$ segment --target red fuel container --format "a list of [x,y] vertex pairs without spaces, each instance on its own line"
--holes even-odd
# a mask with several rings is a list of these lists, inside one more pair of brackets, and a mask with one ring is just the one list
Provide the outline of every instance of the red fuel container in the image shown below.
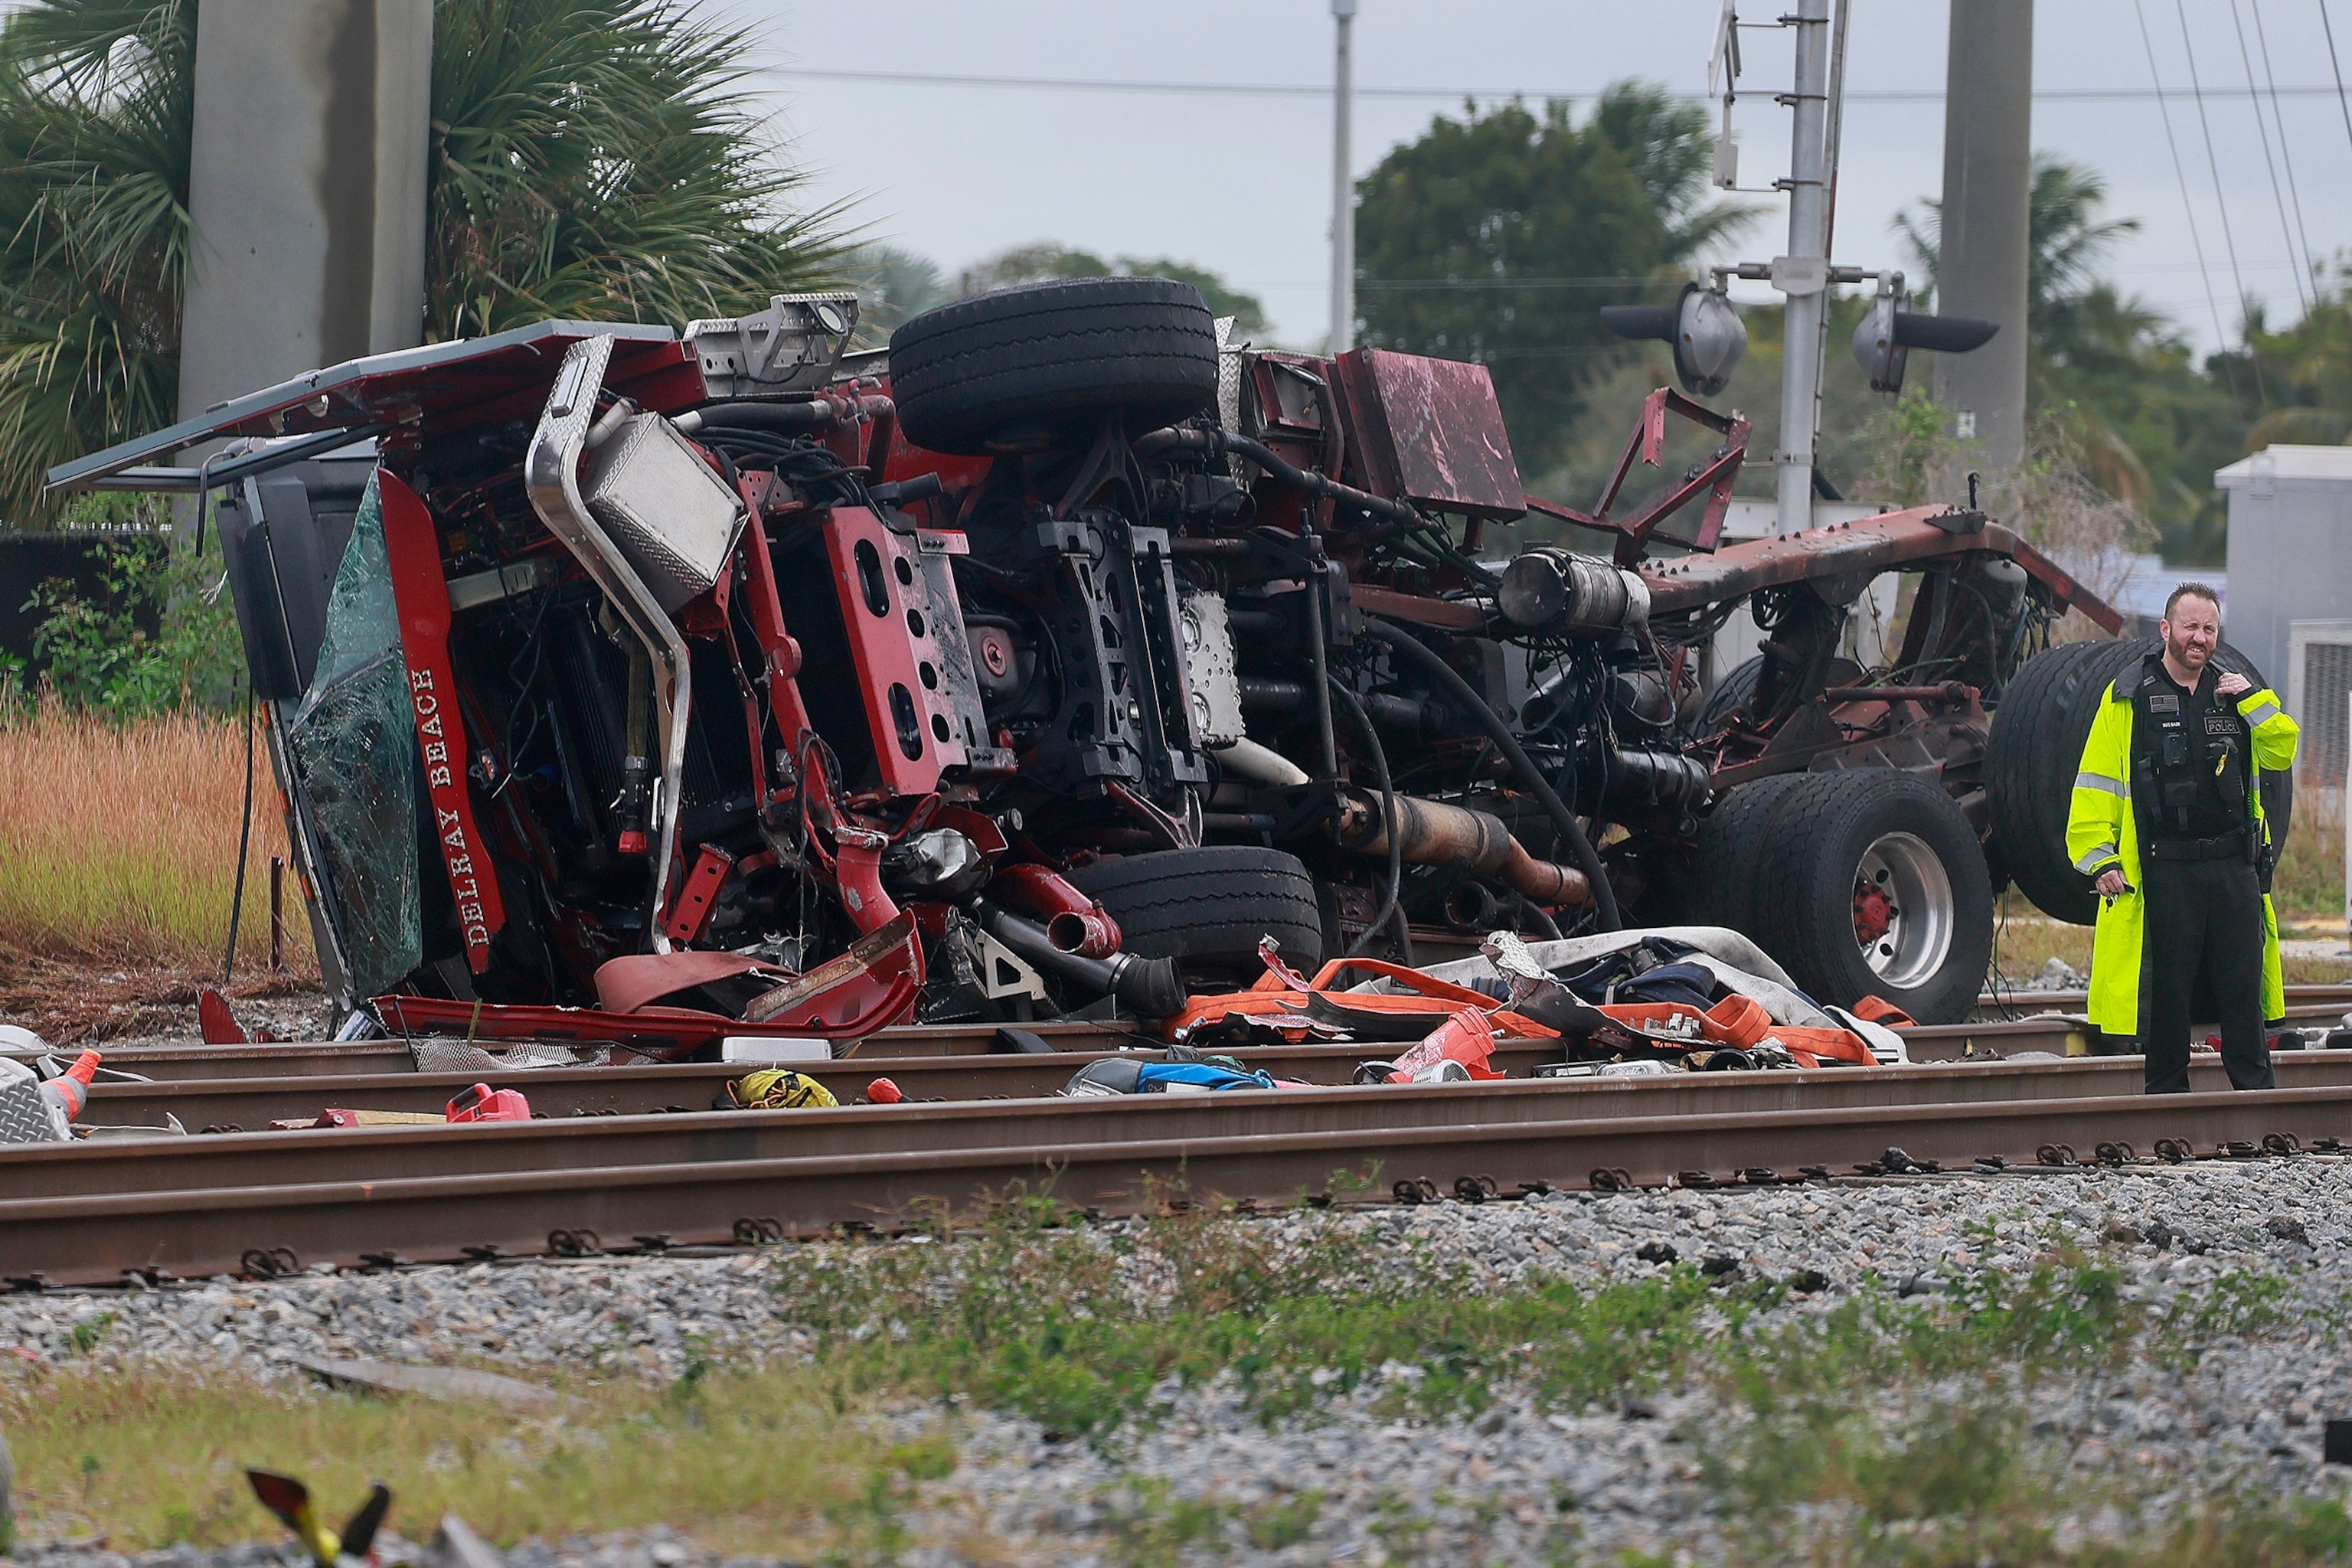
[[530,1111],[525,1096],[519,1090],[503,1089],[493,1090],[486,1083],[478,1083],[462,1091],[446,1104],[446,1120],[450,1122],[504,1121],[521,1121],[530,1120]]

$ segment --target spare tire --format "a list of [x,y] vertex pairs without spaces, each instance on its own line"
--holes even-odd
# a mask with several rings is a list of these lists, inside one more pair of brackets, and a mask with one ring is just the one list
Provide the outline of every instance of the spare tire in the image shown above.
[[2098,900],[2064,849],[2074,780],[2097,706],[2110,683],[2156,648],[2155,639],[2125,638],[2061,644],[2030,659],[2011,681],[1993,716],[1984,768],[1993,844],[2011,879],[2035,906],[2053,918],[2076,924],[2095,923]]
[[[2058,645],[2029,661],[2009,686],[1992,721],[1985,767],[1993,849],[2017,887],[2036,907],[2053,918],[2081,925],[2095,924],[2099,900],[2065,850],[2065,832],[2074,779],[2096,708],[2108,686],[2159,647],[2155,638],[2124,638]],[[2261,780],[2265,811],[2272,819],[2274,842],[2284,847],[2292,820],[2292,778],[2288,773],[2265,772]],[[2259,687],[2268,684],[2258,667],[2225,642],[2213,657],[2224,671],[2243,674]]]
[[1292,855],[1258,847],[1214,846],[1107,858],[1066,874],[1068,881],[1101,904],[1118,921],[1124,940],[1122,951],[1145,958],[1175,960],[1188,980],[1247,981],[1264,972],[1256,955],[1261,936],[1275,936],[1287,963],[1310,974],[1323,960],[1322,930],[1314,880],[1303,864]]
[[966,456],[1087,435],[1099,414],[1124,410],[1135,433],[1198,413],[1214,403],[1219,368],[1213,318],[1200,290],[1188,284],[1155,278],[1108,278],[1059,281],[1003,289],[931,310],[900,325],[888,345],[891,391],[906,439],[932,451]]
[[1760,928],[1749,931],[1814,999],[1849,1007],[1869,994],[1884,998],[1923,1024],[1958,1022],[1969,1017],[1988,973],[1992,939],[1991,889],[1976,833],[1958,805],[1930,778],[1904,770],[1864,769],[1801,775],[1770,814],[1750,911]]

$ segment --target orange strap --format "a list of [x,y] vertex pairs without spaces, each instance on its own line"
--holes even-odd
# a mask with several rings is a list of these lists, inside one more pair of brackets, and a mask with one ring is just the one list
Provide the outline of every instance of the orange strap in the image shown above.
[[[1303,1010],[1310,996],[1328,994],[1331,1005],[1365,1013],[1429,1016],[1432,1028],[1464,1006],[1495,1009],[1495,998],[1387,961],[1358,958],[1328,961],[1313,975],[1308,994],[1293,990],[1269,971],[1245,991],[1191,996],[1185,1008],[1164,1025],[1163,1032],[1172,1039],[1179,1029],[1234,1014],[1259,1017]],[[1404,996],[1372,993],[1331,993],[1336,983],[1350,969],[1391,979],[1418,994]],[[1524,1038],[1554,1038],[1558,1032],[1504,1008],[1489,1014],[1497,1035]]]

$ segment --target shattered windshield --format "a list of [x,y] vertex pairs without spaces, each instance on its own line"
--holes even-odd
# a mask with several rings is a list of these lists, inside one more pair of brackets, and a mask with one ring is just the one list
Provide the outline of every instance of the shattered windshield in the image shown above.
[[315,676],[287,731],[287,741],[320,847],[324,873],[356,992],[368,996],[390,989],[422,961],[415,732],[408,707],[405,669],[385,547],[377,481],[372,478],[333,583]]

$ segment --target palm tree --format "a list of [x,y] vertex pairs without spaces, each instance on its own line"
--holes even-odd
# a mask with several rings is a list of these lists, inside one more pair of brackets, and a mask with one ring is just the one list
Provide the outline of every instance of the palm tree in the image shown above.
[[[757,307],[769,292],[831,282],[844,251],[838,208],[804,209],[795,200],[803,183],[761,132],[763,118],[742,93],[748,35],[712,23],[688,0],[436,0],[428,182],[425,329],[428,341],[474,335],[547,316],[674,322]],[[187,195],[196,0],[36,0],[0,22],[0,509],[20,519],[37,509],[41,474],[56,462],[171,421],[175,402],[180,323],[190,248]]]
[[[2044,152],[2033,154],[2029,198],[2028,323],[2039,346],[2064,307],[2100,285],[2100,268],[2118,242],[2140,229],[2137,218],[2099,219],[2097,210],[2106,201],[2107,183],[2100,173]],[[1893,226],[1905,243],[1916,276],[1932,289],[1937,284],[1940,247],[1941,202],[1928,197],[1919,203],[1925,216],[1916,218],[1907,211],[1897,216]],[[2063,356],[2063,344],[2050,345],[2051,351]]]
[[194,0],[67,0],[21,8],[0,25],[0,508],[19,518],[34,509],[42,473],[55,462],[171,420],[176,392],[179,327],[189,250],[186,205],[195,18]]
[[[2237,455],[2246,416],[2231,384],[2227,355],[2215,355],[2201,366],[2175,323],[2143,300],[2125,296],[2098,274],[2118,242],[2139,230],[2137,219],[2101,217],[2108,188],[2098,172],[2044,153],[2035,154],[2029,197],[2028,405],[2099,488],[2150,515],[2161,526],[2168,560],[2209,561],[2217,546],[2220,512],[2212,500],[2210,473]],[[1939,204],[1926,200],[1924,220],[1906,214],[1895,222],[1919,275],[1934,285],[1940,238]],[[2258,317],[2247,321],[2250,341],[2260,336]]]

